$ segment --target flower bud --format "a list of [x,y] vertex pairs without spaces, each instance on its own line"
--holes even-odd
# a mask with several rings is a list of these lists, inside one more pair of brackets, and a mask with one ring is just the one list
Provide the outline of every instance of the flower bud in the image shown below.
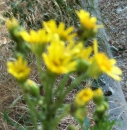
[[15,18],[11,18],[13,19],[7,21],[6,24],[7,27],[9,31],[11,31],[19,26],[18,22]]
[[82,107],[78,109],[77,110],[75,114],[76,116],[79,120],[84,120],[87,115],[87,109],[83,107]]
[[78,63],[77,70],[79,73],[86,72],[86,71],[89,66],[89,62],[85,61],[87,60],[80,59],[79,61],[78,59]]
[[98,105],[95,111],[99,114],[101,114],[105,112],[105,106],[103,104],[99,106]]
[[35,82],[29,79],[25,82],[24,88],[23,86],[23,90],[24,92],[36,97],[38,94],[39,96],[39,88]]
[[105,111],[109,109],[109,106],[107,102],[106,101],[102,101],[104,102],[102,103],[105,108]]
[[[20,31],[24,30],[24,28],[23,27],[20,27],[20,25],[19,25],[18,21],[14,18],[11,19],[6,22],[6,25],[8,29],[12,39],[18,43],[17,45],[19,49],[19,47],[22,48],[23,44],[21,44],[21,42],[23,42],[23,39],[21,37],[20,34],[19,35]],[[19,43],[20,43],[20,44]],[[21,47],[20,47],[21,46]]]
[[103,92],[101,88],[98,88],[98,89],[94,91],[93,101],[98,105],[99,105],[103,102],[104,98],[103,96]]
[[106,111],[109,107],[107,102],[103,101],[101,105],[97,106],[96,109],[94,113],[94,118],[96,121],[99,120],[103,119],[106,115]]

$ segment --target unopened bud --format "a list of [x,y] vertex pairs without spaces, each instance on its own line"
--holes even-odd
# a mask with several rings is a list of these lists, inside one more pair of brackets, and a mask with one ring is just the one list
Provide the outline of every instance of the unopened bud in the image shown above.
[[103,102],[104,98],[103,96],[103,92],[101,88],[98,88],[98,89],[94,91],[93,101],[98,105],[99,105]]
[[6,24],[7,27],[9,31],[11,31],[19,26],[18,22],[15,18],[11,18],[13,19],[7,21]]
[[83,107],[84,108],[81,108],[77,109],[76,113],[76,117],[80,120],[84,120],[87,115],[87,109]]
[[24,92],[28,93],[33,96],[35,96],[39,95],[39,88],[35,82],[29,79],[28,79],[25,84],[23,88]]

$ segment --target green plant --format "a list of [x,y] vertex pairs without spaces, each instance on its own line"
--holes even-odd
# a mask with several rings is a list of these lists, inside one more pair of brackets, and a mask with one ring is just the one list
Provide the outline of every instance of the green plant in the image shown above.
[[[102,127],[108,130],[112,130],[111,129],[115,122],[110,122],[106,113],[107,108],[108,110],[108,103],[104,99],[103,93],[101,89],[98,89],[94,91],[90,89],[89,84],[76,95],[74,103],[70,104],[63,104],[64,100],[66,96],[75,86],[79,84],[84,80],[92,77],[96,78],[103,73],[105,73],[117,80],[120,80],[121,70],[114,64],[116,63],[114,59],[109,59],[103,52],[98,52],[98,47],[97,40],[93,40],[93,47],[86,47],[86,44],[89,39],[94,38],[97,33],[99,27],[103,27],[96,24],[97,20],[95,17],[90,17],[89,13],[83,10],[81,10],[76,12],[80,21],[80,26],[77,32],[78,33],[74,33],[74,27],[70,27],[66,28],[64,23],[60,22],[59,24],[54,20],[47,21],[43,22],[43,27],[36,31],[32,30],[28,33],[24,28],[20,26],[16,19],[12,18],[11,20],[7,21],[7,27],[13,40],[16,42],[16,61],[7,63],[8,71],[15,78],[17,82],[21,87],[25,100],[29,108],[29,112],[31,116],[31,121],[34,127],[33,129],[38,130],[38,122],[42,126],[42,130],[55,130],[58,124],[62,118],[69,114],[71,114],[77,121],[80,125],[83,130],[91,129],[94,130],[102,130]],[[38,71],[41,83],[41,87],[39,88],[38,84],[28,78],[30,73],[31,68],[28,66],[27,61],[25,57],[28,52],[32,52],[36,58]],[[92,99],[96,105],[96,107],[93,116],[96,126],[91,127],[87,117],[87,111],[86,104]],[[23,127],[16,123],[10,120],[5,112],[4,117],[9,123],[17,128],[22,130],[29,129],[27,126]],[[75,74],[76,76],[75,80],[66,88],[66,84],[71,74]],[[55,88],[56,79],[59,77],[58,76],[62,76],[61,80]],[[42,71],[42,59],[43,59],[46,69]],[[67,128],[73,130],[77,129],[74,125]],[[44,94],[40,93],[43,89]],[[74,39],[77,38],[77,40]]]

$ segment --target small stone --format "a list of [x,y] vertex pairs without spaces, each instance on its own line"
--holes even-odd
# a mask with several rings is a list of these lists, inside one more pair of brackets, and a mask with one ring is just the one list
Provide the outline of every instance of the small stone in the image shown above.
[[125,35],[125,34],[124,30],[121,34]]
[[118,14],[122,12],[122,8],[120,7],[119,6],[116,10],[117,15]]

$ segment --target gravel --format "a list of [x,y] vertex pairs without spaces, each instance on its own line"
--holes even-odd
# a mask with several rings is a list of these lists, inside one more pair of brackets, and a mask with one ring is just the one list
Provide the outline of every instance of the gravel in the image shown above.
[[124,93],[126,99],[127,101],[127,44],[127,24],[127,0],[121,0],[123,1],[117,0],[101,0],[99,3],[99,7],[102,14],[103,22],[107,30],[109,37],[110,40],[108,41],[110,45],[112,50],[114,50],[113,47],[116,50],[114,54],[114,58],[117,60],[118,66],[122,69],[123,73],[121,84],[122,85],[122,89]]

